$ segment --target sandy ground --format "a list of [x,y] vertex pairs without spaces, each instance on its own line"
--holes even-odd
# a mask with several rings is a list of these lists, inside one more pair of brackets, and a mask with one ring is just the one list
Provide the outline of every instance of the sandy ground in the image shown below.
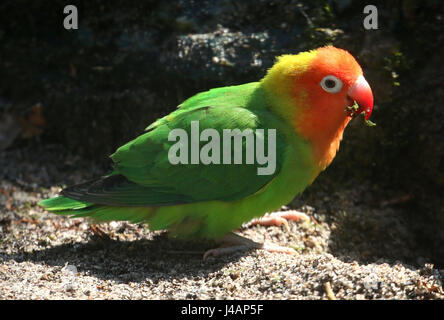
[[310,217],[310,221],[290,222],[288,227],[270,227],[256,226],[241,229],[238,233],[256,241],[264,241],[294,248],[299,254],[291,255],[265,252],[261,250],[239,253],[224,257],[202,259],[203,253],[215,244],[208,242],[183,242],[168,238],[165,232],[150,232],[146,226],[115,222],[99,225],[102,235],[86,219],[71,219],[46,213],[35,204],[41,199],[55,195],[62,185],[79,182],[105,173],[106,168],[68,153],[55,145],[20,147],[0,154],[0,299],[440,299],[444,298],[443,285],[444,269],[435,268],[429,258],[424,258],[402,215],[402,210],[386,206],[375,206],[364,191],[370,187],[363,184],[334,192],[322,188],[322,181],[292,203],[291,207],[303,211]]

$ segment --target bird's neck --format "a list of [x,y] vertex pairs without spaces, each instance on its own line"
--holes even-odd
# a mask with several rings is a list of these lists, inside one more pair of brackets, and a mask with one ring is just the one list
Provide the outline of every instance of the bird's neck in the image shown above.
[[333,160],[339,148],[343,135],[344,130],[351,118],[346,116],[339,115],[336,117],[320,117],[314,114],[310,114],[305,117],[297,119],[294,124],[295,129],[309,142],[312,148],[312,155],[315,163],[319,170],[319,172],[325,169]]
[[[323,170],[331,163],[335,156],[343,136],[343,132],[351,118],[343,113],[337,113],[330,115],[326,115],[326,108],[310,108],[306,102],[307,97],[304,90],[295,90],[289,87],[282,86],[271,91],[267,82],[262,81],[262,86],[265,90],[267,99],[272,107],[273,111],[285,121],[291,125],[297,134],[309,142],[312,148],[312,157],[318,168],[319,172]],[[338,100],[338,106],[332,106],[333,108],[342,109]]]

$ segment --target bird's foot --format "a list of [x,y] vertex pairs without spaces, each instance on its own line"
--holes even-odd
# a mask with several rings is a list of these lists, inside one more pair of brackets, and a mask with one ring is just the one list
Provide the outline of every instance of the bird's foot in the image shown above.
[[222,245],[218,248],[210,249],[204,253],[203,260],[205,260],[210,256],[218,257],[219,256],[228,255],[236,252],[245,251],[253,249],[260,249],[265,250],[271,252],[276,252],[288,254],[295,254],[297,253],[294,249],[271,244],[259,243],[249,239],[233,233],[229,233],[219,240]]
[[290,210],[288,211],[282,211],[274,212],[270,214],[267,214],[261,218],[255,219],[249,222],[247,226],[259,225],[264,226],[281,226],[282,224],[288,227],[288,220],[305,222],[310,221],[310,217],[303,212],[298,211],[294,210]]

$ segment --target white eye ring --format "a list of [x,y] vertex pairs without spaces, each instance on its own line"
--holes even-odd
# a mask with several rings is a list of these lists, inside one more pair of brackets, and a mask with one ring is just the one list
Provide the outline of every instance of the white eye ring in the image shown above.
[[338,93],[342,88],[343,84],[341,80],[336,77],[332,75],[328,75],[323,78],[320,83],[321,87],[327,92],[332,93]]

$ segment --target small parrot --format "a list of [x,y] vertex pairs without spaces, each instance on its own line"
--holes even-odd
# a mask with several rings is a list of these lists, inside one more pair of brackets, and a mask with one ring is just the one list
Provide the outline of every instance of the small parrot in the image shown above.
[[[363,74],[361,67],[349,52],[332,46],[327,46],[294,55],[280,55],[261,81],[239,85],[216,88],[196,94],[179,105],[175,111],[149,125],[143,134],[122,146],[111,156],[115,168],[110,174],[94,180],[69,187],[61,191],[61,195],[41,201],[39,205],[56,214],[91,218],[97,222],[117,220],[124,220],[136,223],[146,223],[151,230],[168,230],[170,235],[180,238],[199,238],[219,240],[230,244],[233,251],[245,247],[259,248],[288,253],[293,251],[278,246],[259,244],[231,232],[244,223],[280,208],[304,190],[332,161],[336,154],[345,128],[351,119],[362,113],[367,122],[373,110],[373,93]],[[275,129],[275,171],[271,174],[257,174],[258,163],[217,164],[213,163],[171,163],[169,156],[170,148],[177,142],[168,136],[173,129],[181,129],[189,135],[192,125],[197,120],[200,130],[213,129],[222,134],[225,129],[254,130],[257,136],[260,129]],[[229,247],[210,250],[206,254],[215,255],[231,252]],[[246,145],[244,140],[242,147],[245,152]]]

